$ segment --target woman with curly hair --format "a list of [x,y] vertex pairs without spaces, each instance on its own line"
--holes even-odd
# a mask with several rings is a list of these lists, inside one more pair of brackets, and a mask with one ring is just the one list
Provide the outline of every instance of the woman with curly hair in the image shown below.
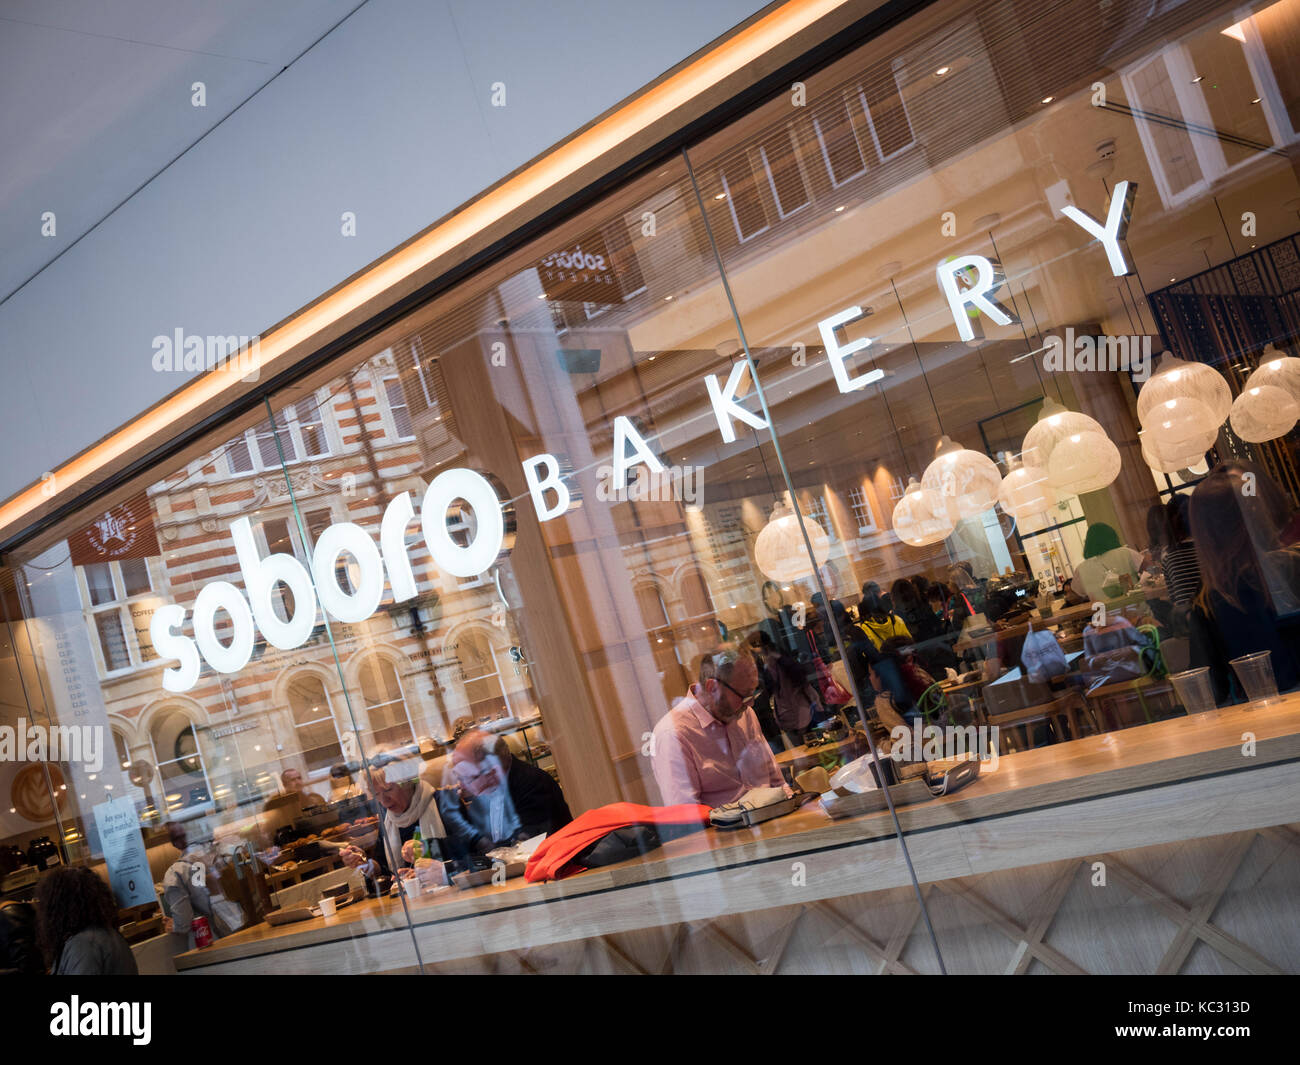
[[126,941],[116,929],[118,907],[109,886],[90,869],[84,867],[56,868],[44,876],[37,890],[37,928],[39,942],[54,975],[138,975],[135,959]]

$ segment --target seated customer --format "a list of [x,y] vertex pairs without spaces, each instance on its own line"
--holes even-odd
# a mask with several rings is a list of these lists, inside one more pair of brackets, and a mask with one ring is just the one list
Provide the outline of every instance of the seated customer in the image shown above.
[[473,729],[458,740],[451,757],[450,774],[460,794],[446,790],[440,795],[441,810],[454,857],[461,858],[558,830],[573,819],[558,784],[548,773],[512,756],[504,739]]
[[1073,587],[1088,597],[1088,601],[1099,602],[1117,598],[1138,587],[1139,575],[1144,563],[1143,555],[1130,547],[1121,545],[1117,532],[1109,525],[1099,522],[1088,527],[1083,550],[1084,559],[1075,569],[1073,576]]
[[418,775],[422,762],[419,755],[390,749],[374,753],[368,760],[369,768],[362,771],[362,779],[370,795],[380,806],[377,839],[366,851],[354,845],[343,846],[340,857],[347,866],[360,869],[372,882],[380,875],[391,875],[403,866],[403,845],[412,839],[418,830],[430,857],[438,861],[443,858],[438,841],[446,838],[447,832],[439,812],[435,789]]
[[784,780],[750,706],[759,691],[758,669],[751,655],[729,646],[702,657],[697,672],[700,681],[654,726],[651,761],[664,805],[699,803],[712,808],[733,802],[751,788],[784,786]]

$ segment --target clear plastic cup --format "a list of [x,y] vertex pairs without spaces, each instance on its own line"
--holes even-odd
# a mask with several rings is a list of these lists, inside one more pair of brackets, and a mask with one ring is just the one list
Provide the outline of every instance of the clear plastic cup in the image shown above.
[[1271,665],[1271,651],[1262,651],[1232,659],[1230,663],[1243,687],[1249,702],[1262,701],[1277,697],[1278,691],[1274,674]]
[[322,917],[327,917],[335,915],[337,908],[337,900],[331,896],[323,896],[319,901],[320,912]]
[[1168,675],[1176,694],[1188,714],[1207,712],[1216,708],[1216,703],[1208,667],[1202,667]]

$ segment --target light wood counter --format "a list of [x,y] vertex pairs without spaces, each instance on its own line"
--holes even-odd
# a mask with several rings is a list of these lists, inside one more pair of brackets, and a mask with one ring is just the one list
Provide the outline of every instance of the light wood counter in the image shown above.
[[[1295,787],[1300,756],[1300,693],[1261,705],[1251,704],[1151,724],[1002,757],[994,770],[957,794],[898,809],[917,878],[926,883],[1129,847],[1139,847],[1300,821],[1300,788]],[[909,883],[890,815],[882,811],[835,822],[814,804],[784,818],[727,833],[709,830],[670,843],[647,857],[545,884],[528,884],[519,878],[500,885],[420,897],[407,903],[420,953],[426,963],[603,936],[638,929],[898,887]],[[276,927],[263,923],[175,959],[178,970],[206,972],[326,972],[387,971],[414,966],[415,954],[401,899],[360,902],[329,918]],[[791,870],[803,865],[806,883]]]

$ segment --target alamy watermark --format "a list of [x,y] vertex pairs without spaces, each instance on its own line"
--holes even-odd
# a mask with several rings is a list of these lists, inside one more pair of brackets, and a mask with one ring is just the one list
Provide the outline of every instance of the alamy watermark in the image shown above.
[[681,501],[687,508],[698,509],[702,504],[704,466],[670,466],[657,471],[641,466],[629,471],[629,484],[622,488],[614,488],[615,471],[613,466],[600,466],[597,471],[597,498],[603,501],[647,501],[658,502]]
[[87,725],[75,726],[46,726],[39,724],[29,724],[25,718],[19,718],[16,725],[0,725],[0,762],[73,762],[83,764],[87,772],[98,773],[104,768],[104,727]]
[[934,761],[972,756],[988,763],[990,770],[996,770],[999,758],[998,726],[949,726],[923,725],[917,723],[911,726],[897,726],[890,730],[891,749],[888,755],[896,761]]
[[152,342],[153,353],[152,366],[155,372],[164,373],[179,372],[226,371],[236,373],[243,381],[256,382],[260,374],[260,336],[186,334],[183,328],[177,326],[170,335],[156,335]]
[[1149,379],[1152,367],[1151,337],[1144,335],[1121,336],[1099,335],[1081,335],[1076,337],[1073,327],[1066,327],[1064,339],[1057,335],[1046,335],[1043,360],[1045,372],[1129,372],[1135,381],[1144,382]]

